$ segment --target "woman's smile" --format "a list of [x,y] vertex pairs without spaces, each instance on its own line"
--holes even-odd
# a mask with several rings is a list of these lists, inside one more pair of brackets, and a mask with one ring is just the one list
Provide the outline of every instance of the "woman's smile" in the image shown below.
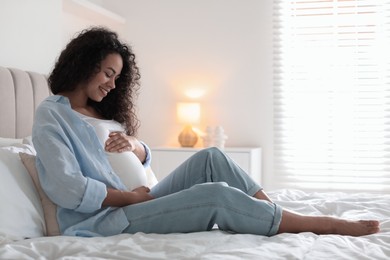
[[111,91],[110,90],[105,88],[101,86],[99,88],[104,95],[104,97],[108,95],[107,94]]

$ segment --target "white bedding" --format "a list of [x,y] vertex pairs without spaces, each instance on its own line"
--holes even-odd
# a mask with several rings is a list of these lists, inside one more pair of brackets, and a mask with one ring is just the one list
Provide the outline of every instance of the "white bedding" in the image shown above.
[[124,234],[110,237],[100,238],[56,237],[45,237],[29,239],[14,242],[0,235],[0,259],[73,259],[77,258],[104,259],[261,259],[334,259],[390,259],[390,195],[378,194],[315,193],[307,193],[295,190],[280,190],[268,193],[273,200],[284,207],[306,214],[329,214],[354,219],[378,219],[381,223],[381,233],[362,237],[355,237],[332,235],[325,235],[319,236],[311,233],[291,234],[282,234],[271,237],[267,237],[251,235],[231,234],[216,230],[209,232],[202,232],[187,234],[172,234],[164,235],[139,233],[132,235]]

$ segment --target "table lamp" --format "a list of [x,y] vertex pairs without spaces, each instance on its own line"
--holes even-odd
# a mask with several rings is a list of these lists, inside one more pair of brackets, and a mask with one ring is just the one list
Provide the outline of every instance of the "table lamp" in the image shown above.
[[195,102],[181,102],[177,104],[177,117],[179,122],[185,125],[185,126],[181,133],[179,134],[178,139],[179,142],[182,147],[193,147],[197,143],[198,139],[198,135],[193,129],[192,124],[200,123],[200,104]]

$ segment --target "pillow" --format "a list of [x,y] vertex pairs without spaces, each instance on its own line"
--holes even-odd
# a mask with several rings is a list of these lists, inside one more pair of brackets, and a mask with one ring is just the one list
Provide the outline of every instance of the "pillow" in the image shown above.
[[56,215],[56,210],[57,206],[50,200],[41,187],[39,180],[38,173],[36,169],[35,162],[36,158],[34,155],[21,152],[20,151],[19,155],[23,163],[31,177],[34,183],[39,195],[43,209],[46,226],[46,236],[57,236],[61,234],[57,220]]
[[0,137],[0,147],[12,146],[12,145],[16,144],[20,144],[22,143],[22,139],[8,138]]
[[22,139],[21,139],[23,144],[26,144],[31,146],[32,147],[33,147],[32,136],[30,135],[31,136],[27,136]]
[[0,218],[0,233],[12,240],[18,240],[26,238],[39,237],[43,236],[45,232],[45,224],[43,211],[38,194],[31,179],[18,154],[20,152],[33,154],[31,146],[20,144],[12,146],[0,147],[0,207],[1,211]]

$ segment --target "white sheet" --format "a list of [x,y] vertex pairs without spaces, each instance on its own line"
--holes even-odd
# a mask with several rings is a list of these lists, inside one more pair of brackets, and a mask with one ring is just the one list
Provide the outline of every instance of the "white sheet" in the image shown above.
[[103,238],[51,237],[37,238],[14,242],[10,241],[3,237],[0,243],[0,259],[72,259],[76,258],[111,259],[267,259],[330,259],[334,260],[345,259],[390,259],[390,195],[330,193],[307,193],[295,190],[289,191],[283,190],[268,193],[273,200],[284,207],[306,214],[329,214],[354,219],[360,218],[365,219],[375,218],[381,221],[381,233],[362,237],[355,237],[332,235],[319,236],[311,233],[291,234],[282,234],[270,237],[240,234],[231,234],[216,230],[209,232],[202,232],[187,234],[173,234],[163,235],[138,233],[134,235],[125,234]]

